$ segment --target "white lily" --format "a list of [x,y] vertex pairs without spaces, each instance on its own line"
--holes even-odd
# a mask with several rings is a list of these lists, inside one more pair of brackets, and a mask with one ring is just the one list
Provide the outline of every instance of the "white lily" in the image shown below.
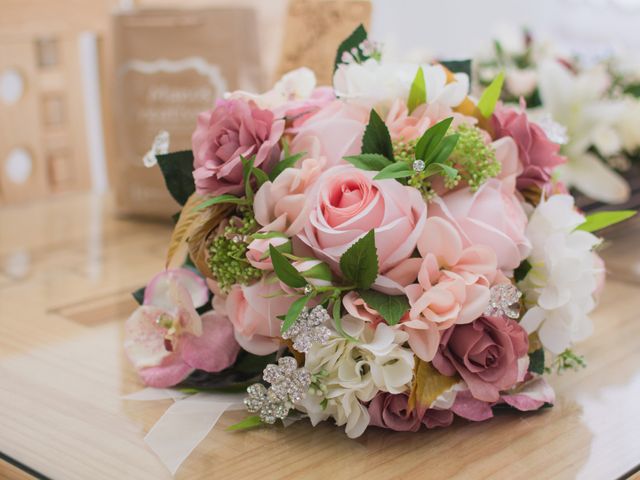
[[568,143],[563,146],[562,153],[568,157],[569,162],[558,169],[559,178],[567,184],[575,187],[593,199],[609,203],[622,203],[628,199],[630,191],[627,182],[617,173],[588,150],[591,146],[596,146],[605,156],[619,152],[623,141],[616,127],[620,117],[626,108],[622,101],[602,99],[609,84],[609,77],[603,69],[595,68],[576,75],[556,61],[545,61],[539,67],[539,89],[544,111],[567,128]]

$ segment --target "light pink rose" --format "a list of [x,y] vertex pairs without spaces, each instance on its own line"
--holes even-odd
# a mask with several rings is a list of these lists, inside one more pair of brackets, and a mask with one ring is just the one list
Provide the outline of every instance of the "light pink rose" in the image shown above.
[[377,310],[371,308],[366,303],[355,291],[350,291],[342,298],[343,305],[347,311],[347,313],[354,317],[369,323],[370,328],[375,329],[379,323],[386,323],[384,319]]
[[[283,235],[275,237],[262,239],[255,239],[250,242],[247,248],[246,258],[252,266],[258,269],[268,271],[272,271],[273,267],[271,259],[269,255],[269,248],[272,244],[275,247],[280,247],[290,242],[288,238]],[[291,252],[290,245],[288,252]]]
[[276,119],[271,111],[258,108],[255,103],[236,100],[219,100],[213,110],[201,113],[198,117],[196,129],[192,137],[192,146],[194,157],[194,177],[197,193],[216,196],[227,193],[238,194],[243,192],[243,178],[241,156],[249,158],[255,155],[254,165],[268,172],[280,158],[279,140],[283,133],[285,124],[284,119]]
[[411,306],[408,318],[401,323],[401,327],[409,333],[409,344],[416,355],[424,361],[431,361],[437,351],[440,339],[440,331],[448,328],[455,324],[463,324],[471,322],[481,315],[488,305],[490,295],[489,287],[498,278],[495,253],[488,248],[480,245],[464,247],[461,236],[449,222],[441,218],[431,217],[426,222],[417,243],[421,258],[417,275],[418,282],[404,287]]
[[466,383],[474,398],[488,402],[497,402],[500,398],[500,392],[514,387],[518,381],[520,373],[519,359],[528,355],[528,333],[515,321],[505,317],[488,317],[482,316],[471,323],[462,325],[455,325],[442,334],[438,352],[433,359],[433,365],[441,374],[449,376],[459,374]]
[[302,228],[306,219],[309,206],[306,201],[306,197],[312,185],[322,172],[324,163],[313,158],[306,158],[300,162],[300,167],[286,169],[272,182],[265,182],[255,195],[254,204],[254,212],[256,220],[262,226],[264,231],[279,231],[290,237],[297,234]]
[[531,245],[525,234],[527,216],[510,183],[495,179],[489,179],[475,192],[467,187],[436,198],[429,206],[429,215],[445,218],[453,223],[461,235],[465,246],[476,245],[485,245],[497,254],[498,267],[506,272],[510,272],[519,266],[522,260],[527,257],[531,249]]
[[326,261],[335,272],[339,273],[339,259],[352,244],[371,230],[375,230],[375,239],[380,273],[373,286],[384,291],[400,293],[402,285],[397,285],[404,272],[398,273],[397,269],[412,255],[426,219],[426,204],[417,190],[403,185],[394,180],[372,180],[376,173],[358,169],[350,165],[332,167],[323,173],[314,186],[308,197],[311,206],[305,226],[297,237],[314,251],[314,256]]
[[496,139],[511,137],[515,142],[518,148],[519,158],[523,168],[517,179],[517,189],[524,190],[533,187],[539,188],[549,193],[552,172],[558,166],[566,162],[567,158],[559,155],[560,146],[549,139],[540,126],[530,121],[525,111],[526,105],[523,101],[520,112],[513,108],[498,104],[491,119]]
[[342,157],[361,153],[362,137],[369,118],[369,110],[365,107],[336,100],[328,104],[306,119],[298,126],[289,131],[294,135],[290,147],[292,153],[306,152],[306,157],[317,158],[325,157],[328,168],[345,162]]
[[233,285],[227,297],[226,308],[230,320],[234,328],[235,337],[242,348],[256,355],[267,355],[277,350],[280,345],[280,330],[282,321],[276,317],[286,314],[294,299],[279,294],[284,294],[278,281],[272,276],[265,276],[258,282],[251,285]]
[[194,273],[186,269],[176,269],[163,272],[154,277],[146,287],[143,305],[136,309],[127,321],[125,327],[125,352],[145,383],[150,386],[161,388],[177,385],[196,369],[212,372],[218,372],[230,366],[234,363],[240,348],[233,336],[233,329],[229,321],[225,316],[215,312],[208,312],[200,317],[195,309],[207,304],[209,293],[204,281]]

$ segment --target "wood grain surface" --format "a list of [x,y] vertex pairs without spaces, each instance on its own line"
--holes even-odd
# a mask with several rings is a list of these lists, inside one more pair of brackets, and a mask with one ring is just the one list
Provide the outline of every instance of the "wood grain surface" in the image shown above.
[[[164,250],[170,234],[170,226],[117,219],[112,213],[112,200],[76,194],[28,207],[3,207],[0,211],[0,453],[53,479],[167,479],[170,475],[142,441],[145,434],[171,402],[130,402],[121,397],[143,387],[122,354],[123,322],[135,305],[128,293],[143,284],[163,266]],[[396,433],[372,428],[357,440],[349,440],[342,430],[327,422],[313,429],[306,420],[285,428],[268,428],[230,434],[225,427],[243,418],[244,412],[227,413],[177,473],[176,479],[241,479],[260,478],[351,479],[422,478],[437,479],[612,479],[632,476],[640,464],[640,287],[632,282],[610,279],[594,317],[595,335],[576,349],[587,358],[589,367],[577,373],[568,372],[550,379],[558,394],[556,407],[532,414],[504,413],[487,422],[471,424],[460,421],[449,428],[415,433]],[[0,478],[29,478],[8,464],[0,463]]]

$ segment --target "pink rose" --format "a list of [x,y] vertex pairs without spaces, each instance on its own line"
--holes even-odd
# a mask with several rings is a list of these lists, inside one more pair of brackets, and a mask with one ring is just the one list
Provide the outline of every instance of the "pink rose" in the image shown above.
[[534,187],[542,189],[547,193],[550,186],[551,174],[556,167],[566,162],[567,158],[558,154],[560,146],[549,139],[544,132],[537,124],[530,122],[524,108],[519,112],[513,108],[498,104],[492,117],[492,124],[496,139],[504,137],[512,137],[518,148],[519,157],[523,170],[517,178],[517,189],[524,190]]
[[360,170],[350,165],[332,167],[323,173],[307,197],[311,205],[305,225],[297,237],[313,250],[315,256],[326,261],[335,272],[339,273],[339,259],[352,244],[371,230],[375,230],[375,239],[380,273],[374,285],[380,289],[398,293],[402,290],[396,269],[412,255],[426,219],[426,204],[417,190],[403,185],[394,180],[372,180],[376,173]]
[[421,418],[416,408],[409,413],[407,406],[408,402],[408,393],[394,394],[379,392],[370,403],[368,407],[368,411],[370,416],[370,425],[389,429],[397,431],[406,431],[417,432],[423,424],[428,428],[445,427],[451,424],[453,420],[453,415],[451,411],[445,410],[428,409]]
[[143,305],[136,309],[127,321],[125,327],[125,352],[145,383],[150,386],[161,388],[177,385],[196,369],[212,372],[218,372],[234,364],[240,347],[233,337],[233,329],[227,317],[215,312],[208,312],[200,317],[195,309],[207,304],[209,293],[204,281],[194,273],[185,269],[176,269],[163,272],[154,277],[146,287]]
[[349,291],[343,298],[342,302],[348,314],[358,319],[368,322],[371,328],[375,329],[379,323],[386,323],[382,316],[374,309],[368,306],[364,300],[354,291]]
[[365,107],[336,100],[328,104],[304,120],[301,125],[291,130],[294,135],[290,145],[292,153],[306,152],[307,157],[318,158],[325,157],[328,167],[347,162],[343,160],[343,156],[355,155],[361,153],[362,136],[369,119],[369,110]]
[[255,155],[254,166],[259,167],[268,172],[280,157],[280,147],[278,142],[284,131],[285,122],[281,119],[275,120],[273,112],[258,108],[254,103],[241,100],[218,100],[215,109],[199,114],[196,129],[192,137],[192,145],[194,157],[194,176],[197,193],[216,196],[227,193],[238,194],[243,193],[241,156],[249,158]]
[[[285,236],[283,235],[270,238],[258,239],[252,240],[247,247],[246,258],[252,266],[258,269],[268,271],[272,271],[273,267],[269,253],[269,248],[272,244],[275,247],[281,247],[291,241]],[[291,247],[289,244],[288,252],[291,253]]]
[[442,217],[452,222],[460,233],[465,245],[484,245],[492,249],[497,255],[498,267],[508,273],[518,267],[523,259],[527,257],[531,249],[531,245],[525,234],[527,216],[510,183],[496,179],[489,179],[475,192],[467,187],[436,198],[429,206],[429,216]]
[[278,231],[290,236],[297,234],[302,228],[307,218],[308,205],[305,200],[310,188],[323,171],[324,162],[311,158],[302,160],[300,167],[286,169],[272,182],[265,182],[257,192],[254,201],[254,212],[257,222],[262,226],[264,231]]
[[467,384],[474,398],[488,402],[497,402],[500,398],[500,391],[512,388],[517,382],[520,374],[519,359],[527,355],[528,349],[528,334],[516,321],[503,317],[487,317],[483,316],[471,323],[462,325],[455,325],[443,333],[438,352],[433,359],[433,365],[442,375],[452,376],[458,373]]
[[286,314],[293,300],[289,297],[285,297],[276,279],[271,277],[264,277],[257,283],[250,285],[233,285],[227,297],[226,308],[230,320],[234,328],[235,337],[242,348],[256,355],[267,355],[277,350],[280,345],[280,329],[282,321],[277,318],[277,316]]
[[461,237],[454,227],[444,219],[433,217],[427,219],[417,243],[421,258],[417,275],[418,282],[404,287],[411,306],[408,318],[401,323],[402,328],[409,333],[409,344],[416,355],[425,361],[430,361],[436,353],[440,339],[440,331],[448,328],[455,324],[465,324],[473,321],[481,315],[488,305],[490,295],[489,286],[498,278],[495,253],[490,249],[480,245],[464,247]]

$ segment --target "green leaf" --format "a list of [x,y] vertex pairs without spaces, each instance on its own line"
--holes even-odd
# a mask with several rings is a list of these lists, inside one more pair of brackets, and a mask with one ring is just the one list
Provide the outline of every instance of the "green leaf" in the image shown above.
[[345,160],[360,169],[370,171],[380,171],[393,163],[383,155],[372,153],[366,153],[359,155],[344,157]]
[[269,175],[269,179],[272,181],[276,179],[285,169],[293,167],[299,159],[300,160],[307,152],[302,152],[286,157],[275,165],[272,169]]
[[494,79],[484,91],[479,99],[477,107],[485,118],[489,118],[492,114],[495,108],[497,101],[499,100],[504,80],[504,73],[502,70]]
[[531,269],[532,267],[530,263],[526,260],[524,260],[514,271],[514,278],[516,282],[523,280]]
[[334,64],[334,73],[342,62],[342,56],[344,52],[350,52],[354,47],[359,49],[359,45],[367,39],[367,34],[366,30],[362,24],[361,24],[340,44],[336,53]]
[[369,122],[365,129],[362,142],[362,153],[368,153],[379,154],[385,157],[390,161],[394,161],[393,147],[389,131],[386,125],[374,109],[372,109],[370,113]]
[[380,171],[372,180],[393,179],[404,178],[412,176],[415,172],[404,162],[397,162],[389,165]]
[[336,330],[341,336],[353,342],[358,343],[358,340],[345,332],[342,326],[342,322],[341,309],[342,301],[340,297],[337,297],[334,301],[333,305],[332,314]]
[[409,96],[407,102],[407,106],[410,114],[417,106],[426,103],[427,99],[426,85],[425,84],[424,73],[422,67],[419,67],[417,71],[411,86]]
[[235,431],[244,430],[256,427],[262,425],[262,422],[259,416],[249,416],[243,420],[233,425],[229,426],[226,430],[229,431]]
[[282,238],[289,238],[284,234],[285,233],[273,231],[275,232],[258,232],[251,235],[252,238],[257,239],[261,239]]
[[292,303],[286,315],[281,328],[281,333],[284,333],[291,328],[302,311],[307,304],[311,300],[311,296],[305,296],[297,299]]
[[269,181],[269,178],[267,174],[262,170],[258,168],[254,167],[252,169],[252,175],[257,179],[258,185],[257,183],[258,189],[263,184],[268,181]]
[[246,204],[248,200],[241,198],[239,198],[229,194],[224,194],[219,196],[208,199],[202,203],[197,206],[194,210],[201,210],[210,206],[221,203]]
[[408,299],[405,295],[389,295],[373,290],[359,290],[358,292],[362,299],[372,308],[378,311],[389,325],[394,325],[398,324],[403,315],[409,310],[410,306]]
[[455,168],[443,163],[431,163],[425,170],[425,171],[427,177],[437,174],[448,177],[454,180],[458,175],[458,170]]
[[193,175],[193,165],[194,159],[192,151],[188,150],[159,155],[157,155],[157,161],[163,175],[165,183],[171,195],[180,205],[184,205],[189,197],[195,192],[195,185]]
[[331,282],[333,277],[330,267],[325,263],[319,263],[308,269],[300,272],[305,279],[310,278],[322,280]]
[[594,213],[587,216],[585,222],[576,228],[578,230],[582,230],[588,232],[594,232],[624,221],[634,216],[637,212],[633,210],[621,210],[617,211],[607,211]]
[[415,153],[416,158],[421,159],[426,161],[428,157],[434,154],[449,128],[454,117],[449,117],[439,122],[428,129],[422,136],[416,144]]
[[142,305],[143,303],[145,292],[146,287],[142,287],[132,292],[133,299],[134,298],[139,305]]
[[528,370],[533,373],[542,374],[544,373],[545,361],[544,350],[545,349],[541,348],[529,354],[529,366]]
[[453,73],[465,73],[469,78],[469,82],[471,86],[472,61],[469,59],[465,59],[463,60],[441,60],[440,63],[446,68]]
[[432,155],[429,155],[425,161],[426,165],[435,164],[443,164],[449,157],[453,151],[457,143],[459,138],[459,134],[453,134],[447,136],[441,141],[436,150]]
[[375,242],[374,230],[371,230],[352,245],[349,248],[340,258],[340,267],[343,274],[347,281],[352,282],[357,288],[366,289],[370,287],[376,279],[378,272],[378,260]]
[[269,245],[270,256],[276,276],[284,283],[289,286],[295,288],[303,288],[307,283],[305,279],[301,275],[289,262],[280,251],[277,250],[273,245]]

